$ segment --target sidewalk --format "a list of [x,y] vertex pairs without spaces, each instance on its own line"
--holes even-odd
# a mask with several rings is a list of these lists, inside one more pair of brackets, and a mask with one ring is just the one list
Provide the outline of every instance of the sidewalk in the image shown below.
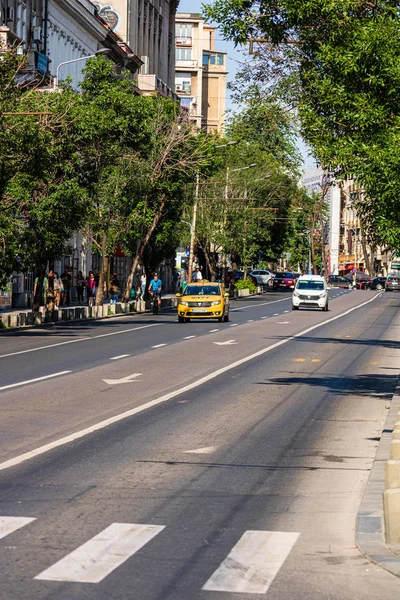
[[385,539],[385,525],[383,501],[383,495],[385,488],[385,465],[390,457],[390,447],[395,423],[399,420],[400,402],[400,376],[396,388],[387,417],[370,474],[359,509],[356,526],[356,543],[362,555],[379,566],[400,578],[400,545],[387,545]]
[[[33,313],[31,308],[15,309],[8,309],[0,312],[0,331],[9,331],[10,329],[23,328],[41,325],[75,320],[100,319],[130,314],[150,312],[151,306],[151,301],[139,299],[128,303],[119,302],[110,305],[109,300],[105,300],[101,306],[89,306],[86,304],[80,304],[76,302],[72,302],[70,306],[60,308],[57,310],[49,311],[44,307],[37,313]],[[177,299],[175,294],[165,294],[162,298],[162,308],[176,307],[177,303]]]

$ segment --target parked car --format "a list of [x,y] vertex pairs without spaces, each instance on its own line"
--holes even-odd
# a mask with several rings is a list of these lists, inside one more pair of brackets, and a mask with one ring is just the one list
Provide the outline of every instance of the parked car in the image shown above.
[[271,271],[267,270],[258,269],[256,270],[251,271],[250,275],[254,276],[256,278],[258,285],[267,285],[271,282],[274,277],[274,275]]
[[301,307],[313,308],[320,308],[324,311],[328,311],[328,296],[327,283],[324,277],[317,275],[303,275],[298,278],[292,297],[292,310],[297,310]]
[[326,279],[328,288],[336,287],[340,288],[349,289],[350,285],[350,283],[345,277],[337,275],[332,274],[328,275],[327,275]]
[[390,274],[387,278],[385,285],[385,290],[386,292],[391,291],[400,290],[400,277],[391,275]]
[[273,290],[282,289],[294,289],[296,279],[293,272],[277,272],[273,281]]
[[365,288],[368,290],[381,290],[385,288],[386,281],[387,277],[375,277],[366,282]]

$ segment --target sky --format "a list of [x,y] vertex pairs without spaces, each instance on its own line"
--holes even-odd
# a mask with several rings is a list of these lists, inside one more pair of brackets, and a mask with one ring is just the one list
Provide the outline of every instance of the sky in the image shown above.
[[[228,72],[227,81],[229,82],[235,79],[235,75],[241,63],[245,60],[244,49],[240,50],[240,47],[235,48],[233,42],[223,40],[222,35],[217,32],[215,38],[215,49],[227,52],[227,68]],[[202,3],[207,4],[213,0],[180,0],[178,8],[178,12],[183,12],[200,13]],[[311,157],[309,157],[307,148],[303,141],[299,137],[298,142],[298,147],[303,157],[305,168],[315,167],[315,160]],[[227,104],[226,108],[236,110],[236,107],[231,102],[228,89]]]

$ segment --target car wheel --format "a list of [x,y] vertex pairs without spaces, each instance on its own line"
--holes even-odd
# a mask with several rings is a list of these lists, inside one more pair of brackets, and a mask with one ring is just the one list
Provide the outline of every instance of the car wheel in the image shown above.
[[292,305],[292,310],[297,310],[300,308],[298,306]]
[[327,302],[325,306],[322,310],[327,312],[329,309],[328,303]]
[[224,317],[224,322],[229,322],[229,311]]
[[223,322],[224,318],[223,316],[219,317],[218,317],[217,321],[221,323]]
[[178,316],[178,322],[180,323],[184,323],[185,321],[184,317]]
[[[381,284],[377,284],[376,286],[376,290],[380,290],[379,291],[383,289]],[[369,289],[371,289],[370,287]]]

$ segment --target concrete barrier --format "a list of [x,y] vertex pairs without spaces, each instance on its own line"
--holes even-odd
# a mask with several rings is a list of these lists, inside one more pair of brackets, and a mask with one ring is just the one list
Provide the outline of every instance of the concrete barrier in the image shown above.
[[384,511],[385,535],[386,543],[391,545],[400,544],[400,488],[396,488],[394,489],[385,489],[383,496]]
[[396,439],[392,439],[391,443],[390,444],[390,459],[395,460],[400,460],[400,440]]
[[391,489],[400,488],[400,460],[388,460],[385,464],[385,486],[384,484],[385,489]]

